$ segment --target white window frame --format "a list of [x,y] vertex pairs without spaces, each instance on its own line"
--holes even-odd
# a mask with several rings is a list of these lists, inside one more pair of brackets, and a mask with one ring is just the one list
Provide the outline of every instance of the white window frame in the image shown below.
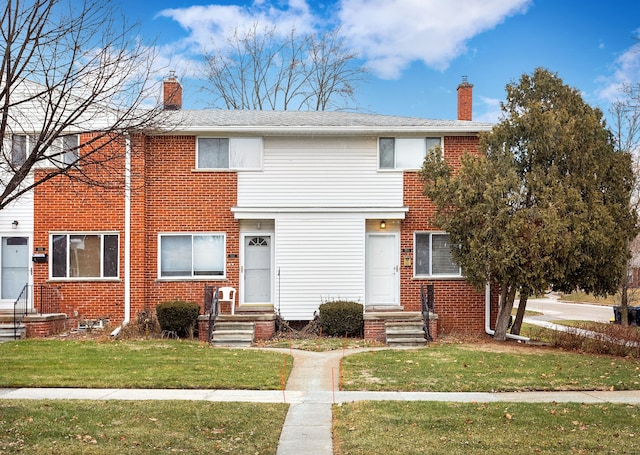
[[[162,232],[158,234],[157,253],[157,276],[158,280],[167,281],[204,280],[226,280],[226,233],[220,232]],[[191,237],[191,269],[189,275],[167,275],[163,276],[162,271],[162,239],[166,237],[178,237],[181,236],[187,236]],[[222,238],[222,274],[208,275],[200,275],[195,273],[194,269],[194,253],[198,251],[194,247],[194,237],[214,236]]]
[[[442,150],[443,146],[443,138],[440,136],[414,137],[404,137],[382,136],[378,138],[377,146],[378,148],[378,170],[383,171],[417,170],[421,169],[424,158],[429,150],[434,147],[439,146]],[[394,141],[393,153],[393,163],[392,167],[385,167],[381,166],[382,160],[382,149],[380,145],[381,140],[389,140],[390,139]],[[402,154],[415,155],[417,149],[422,155],[420,162],[417,166],[402,166],[403,157],[399,158],[399,148]],[[439,143],[429,145],[429,143],[436,141]]]
[[[262,137],[225,137],[203,136],[196,137],[196,169],[201,170],[262,170],[263,160],[263,152],[264,146]],[[215,139],[228,141],[227,159],[228,167],[204,167],[200,166],[200,140]]]
[[[69,134],[56,138],[52,145],[48,150],[51,164],[57,167],[63,168],[77,162],[79,156],[80,138],[79,134]],[[65,147],[65,139],[68,138],[75,139],[75,145],[70,149]],[[72,159],[69,159],[70,155]]]
[[[79,158],[80,134],[69,134],[55,138],[46,153],[49,158],[48,162],[43,162],[38,165],[47,167],[52,166],[60,168],[64,168],[76,162]],[[25,138],[25,146],[23,151],[24,157],[22,162],[24,162],[33,149],[36,140],[36,136],[32,134],[13,134],[11,137],[11,164],[15,167],[16,165],[13,160],[14,138],[19,137]],[[65,147],[65,138],[75,139],[75,144],[71,150]],[[70,155],[73,158],[69,159]]]
[[[49,279],[53,281],[118,281],[120,278],[120,236],[118,232],[109,231],[105,232],[102,231],[98,232],[85,231],[79,232],[50,232],[49,237]],[[73,276],[72,269],[71,253],[72,249],[70,246],[72,236],[100,236],[100,252],[99,265],[100,271],[99,276]],[[104,264],[105,256],[105,236],[115,236],[117,241],[116,249],[117,255],[115,276],[105,276]],[[66,236],[65,249],[65,276],[54,276],[54,260],[57,256],[55,253],[54,236]]]
[[[458,265],[458,273],[434,273],[433,268],[433,236],[440,235],[448,235],[448,233],[443,231],[414,231],[414,278],[462,278],[462,270]],[[426,274],[418,272],[418,257],[419,253],[418,248],[418,236],[429,236],[429,256],[428,273]]]

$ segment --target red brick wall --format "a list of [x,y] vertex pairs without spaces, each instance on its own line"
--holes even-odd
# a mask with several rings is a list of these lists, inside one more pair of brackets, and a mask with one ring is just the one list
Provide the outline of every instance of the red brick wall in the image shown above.
[[[422,193],[423,185],[417,172],[404,172],[404,205],[409,208],[405,219],[401,224],[401,301],[406,311],[419,311],[421,307],[420,285],[435,284],[435,311],[438,316],[438,330],[442,333],[461,333],[476,334],[484,331],[485,300],[484,290],[478,291],[461,279],[444,279],[430,280],[413,278],[414,231],[436,230],[437,226],[433,225],[434,206]],[[475,152],[478,141],[477,137],[446,136],[444,140],[445,158],[454,168],[458,168],[461,156],[466,152]],[[405,259],[409,259],[408,265],[405,265]]]
[[[146,167],[146,231],[144,243],[145,259],[144,263],[145,277],[146,305],[152,309],[161,301],[178,298],[196,302],[203,306],[205,284],[234,287],[239,290],[239,223],[235,220],[231,208],[237,204],[237,174],[233,172],[206,172],[194,171],[196,164],[196,136],[158,136],[147,138],[147,148],[150,152]],[[217,232],[226,233],[226,280],[178,280],[168,281],[158,280],[158,234],[174,232]],[[230,312],[229,308],[223,308],[223,312]],[[237,293],[236,305],[239,297]]]
[[[53,232],[102,232],[106,231],[119,233],[119,246],[120,250],[119,273],[120,280],[112,281],[49,281],[48,264],[33,264],[34,284],[47,284],[59,286],[61,310],[69,316],[69,327],[76,325],[79,318],[108,318],[112,321],[121,321],[124,313],[124,289],[122,280],[124,268],[124,201],[122,189],[111,189],[87,185],[64,176],[59,176],[38,187],[34,193],[34,248],[44,247],[50,256],[49,234]],[[115,169],[122,169],[124,164],[123,144],[114,143],[103,150],[99,155],[112,157],[109,166]],[[87,175],[96,177],[103,170],[85,164],[82,171]],[[123,172],[111,174],[112,183],[122,186]],[[35,171],[36,178],[46,171]],[[87,135],[82,135],[81,144],[87,140]]]

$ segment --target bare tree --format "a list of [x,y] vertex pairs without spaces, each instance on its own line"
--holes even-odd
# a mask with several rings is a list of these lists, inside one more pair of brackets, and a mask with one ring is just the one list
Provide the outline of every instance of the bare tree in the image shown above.
[[[615,143],[619,150],[630,153],[633,159],[634,182],[632,196],[630,202],[632,210],[638,213],[640,209],[640,86],[626,85],[623,89],[623,98],[612,103],[609,111],[612,119],[611,127]],[[630,258],[627,262],[627,272],[622,278],[619,289],[620,299],[621,321],[623,325],[629,325],[628,310],[629,303],[633,298],[634,289],[630,289],[630,278],[633,274],[633,269],[640,267],[640,240],[637,236],[633,241],[628,242]]]
[[225,46],[206,56],[208,85],[204,88],[215,95],[214,106],[241,110],[321,110],[346,108],[353,99],[356,86],[365,80],[366,70],[357,64],[357,54],[348,48],[337,30],[317,34],[299,35],[294,28],[284,37],[279,36],[275,28],[262,27],[257,23],[242,34],[237,28]]
[[136,28],[112,10],[109,3],[99,0],[72,1],[68,0],[7,0],[0,12],[0,138],[0,210],[33,188],[59,175],[91,185],[110,187],[123,184],[122,167],[126,139],[129,133],[147,128],[159,120],[160,109],[154,99],[151,108],[145,108],[152,85],[152,53],[136,39]]

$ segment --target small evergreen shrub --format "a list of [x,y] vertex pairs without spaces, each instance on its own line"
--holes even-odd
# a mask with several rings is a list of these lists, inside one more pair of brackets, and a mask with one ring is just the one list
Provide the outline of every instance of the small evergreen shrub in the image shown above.
[[192,337],[194,332],[197,327],[197,320],[200,309],[197,303],[180,300],[167,301],[162,302],[156,306],[156,315],[162,331],[173,332],[180,337]]
[[362,304],[350,301],[332,301],[320,305],[319,310],[319,318],[322,329],[322,333],[331,336],[341,336],[362,337],[364,332],[363,308]]

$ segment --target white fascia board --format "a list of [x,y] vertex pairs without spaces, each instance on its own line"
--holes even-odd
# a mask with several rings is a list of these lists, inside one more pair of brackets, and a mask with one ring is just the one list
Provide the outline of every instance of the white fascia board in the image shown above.
[[340,135],[369,135],[436,134],[446,134],[469,135],[492,131],[492,125],[481,124],[470,127],[466,125],[458,126],[449,126],[445,125],[439,126],[395,127],[373,127],[369,126],[355,127],[306,127],[284,126],[271,127],[255,126],[195,126],[183,127],[177,126],[164,132],[158,130],[157,134],[179,135],[184,134],[195,135],[217,133],[248,134],[265,136],[272,135],[289,136]]
[[279,208],[273,207],[232,207],[231,210],[234,215],[235,219],[260,219],[269,218],[268,214],[273,218],[276,214],[291,213],[347,213],[351,214],[355,213],[374,216],[377,218],[394,219],[404,219],[409,209],[408,207],[360,207],[356,208],[350,207],[283,207]]

